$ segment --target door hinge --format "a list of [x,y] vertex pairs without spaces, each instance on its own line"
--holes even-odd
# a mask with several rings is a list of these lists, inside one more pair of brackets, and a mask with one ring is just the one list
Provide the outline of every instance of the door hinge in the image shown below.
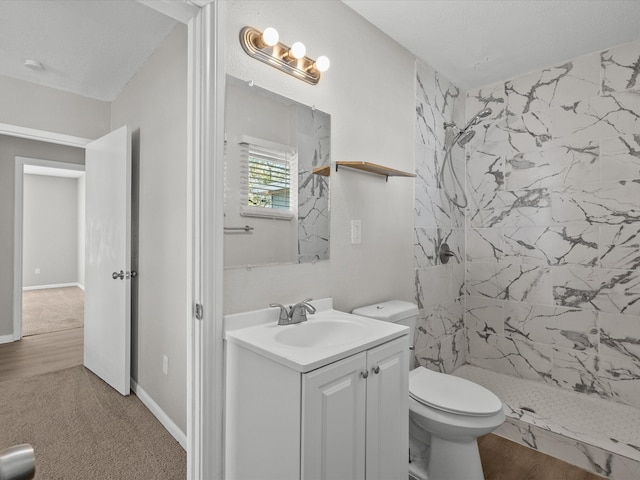
[[195,312],[195,318],[198,320],[202,320],[203,318],[203,308],[202,304],[198,303],[195,303],[194,314]]

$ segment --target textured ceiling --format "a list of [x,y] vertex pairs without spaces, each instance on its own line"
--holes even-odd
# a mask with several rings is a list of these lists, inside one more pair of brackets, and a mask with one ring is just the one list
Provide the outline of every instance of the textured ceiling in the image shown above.
[[[175,26],[175,21],[133,0],[68,1],[64,0],[0,0],[0,74],[76,93],[101,100],[112,101],[140,67],[158,47]],[[38,72],[27,69],[23,61],[29,57],[44,64],[45,70]]]
[[406,0],[342,0],[350,7],[457,85],[463,88],[474,88],[490,84],[571,59],[577,56],[631,41],[640,39],[640,0]]

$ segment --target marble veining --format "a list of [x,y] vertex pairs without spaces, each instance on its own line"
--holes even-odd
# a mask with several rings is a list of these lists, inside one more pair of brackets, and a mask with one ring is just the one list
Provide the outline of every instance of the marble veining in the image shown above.
[[593,226],[568,226],[564,227],[504,227],[504,259],[512,263],[521,263],[545,265],[557,265],[574,264],[588,266],[596,266],[598,262],[598,228]]
[[[552,215],[551,194],[548,189],[530,189],[532,190],[499,191],[492,195],[478,210],[467,216],[467,226],[476,227],[519,226],[525,226],[546,225],[550,224]],[[478,203],[478,199],[472,194],[473,203]]]
[[505,91],[507,98],[507,115],[521,115],[531,113],[535,113],[543,115],[548,114],[551,107],[558,105],[570,105],[577,101],[597,95],[599,91],[600,69],[600,59],[598,54],[589,54],[555,66],[521,76],[505,83]]
[[449,335],[430,341],[425,348],[415,352],[415,364],[437,371],[444,373],[450,373],[465,363],[465,353],[464,348],[465,340],[463,331],[460,331],[453,335]]
[[467,361],[472,365],[500,373],[533,380],[552,382],[553,357],[553,346],[535,343],[524,340],[483,332],[477,332],[467,331]]
[[640,41],[636,41],[606,50],[601,53],[601,65],[603,73],[602,78],[602,92],[608,92],[619,91],[634,88],[640,86]]
[[480,332],[484,336],[492,334],[500,335],[504,336],[504,325],[505,327],[504,316],[503,301],[475,296],[466,296],[466,307],[464,319],[466,328],[470,331]]
[[470,262],[497,262],[503,258],[505,249],[502,229],[496,228],[468,228],[466,231],[466,259]]
[[600,326],[600,347],[599,351],[604,355],[622,358],[628,358],[640,366],[640,339],[638,339],[637,331],[640,326],[640,316],[634,315],[628,315],[599,312]]
[[639,272],[632,270],[623,270],[569,266],[555,268],[552,273],[553,281],[553,295],[557,305],[589,309],[612,313],[622,313],[635,314],[640,313],[640,283]]
[[320,111],[299,107],[298,112],[299,133],[298,138],[298,236],[298,262],[305,262],[329,259],[329,190],[328,177],[313,174],[313,168],[331,164],[330,150],[330,115]]
[[636,270],[640,265],[640,225],[632,224],[633,225],[600,226],[600,265],[606,268]]
[[601,166],[601,177],[602,181],[609,181],[635,179],[640,178],[640,134],[639,133],[617,137],[608,138],[600,140]]
[[554,347],[553,358],[553,370],[552,374],[554,383],[562,388],[634,406],[640,405],[640,390],[637,385],[640,380],[640,366],[630,358],[614,357]]
[[640,223],[640,180],[631,180],[629,181],[609,182],[578,187],[570,186],[554,188],[551,191],[551,213],[554,222],[558,224],[607,224],[611,225]]
[[506,164],[505,175],[507,190],[528,189],[560,186],[568,184],[579,185],[598,182],[600,178],[599,146],[597,142],[590,141],[576,142],[569,141],[560,146],[557,141],[549,147],[538,150],[518,154],[509,159]]
[[597,326],[597,316],[595,312],[569,308],[516,302],[506,302],[504,307],[505,313],[505,335],[515,338],[562,347],[579,351],[596,352],[599,339],[599,330]]
[[572,135],[576,137],[587,139],[613,137],[636,133],[640,126],[640,90],[627,90],[627,91],[608,94],[589,98],[568,106],[554,107],[552,111],[553,137],[566,137]]
[[452,119],[456,102],[460,96],[460,90],[438,72],[434,70],[423,62],[418,62],[416,79],[417,85],[417,97],[433,110],[441,114],[443,118]]

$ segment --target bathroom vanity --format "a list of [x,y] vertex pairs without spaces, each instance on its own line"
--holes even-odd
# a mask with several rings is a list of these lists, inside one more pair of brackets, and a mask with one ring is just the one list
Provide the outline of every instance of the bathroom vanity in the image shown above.
[[225,316],[226,392],[225,433],[225,479],[238,479],[378,479],[407,478],[408,438],[408,390],[409,328],[332,310],[331,298],[311,303],[318,309],[305,323],[278,326],[278,309],[273,308]]

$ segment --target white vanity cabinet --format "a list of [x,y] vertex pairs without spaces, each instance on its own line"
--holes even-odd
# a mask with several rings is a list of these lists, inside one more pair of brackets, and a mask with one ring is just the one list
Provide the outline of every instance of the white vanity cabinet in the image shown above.
[[371,480],[402,479],[407,478],[408,445],[408,351],[407,338],[403,337],[326,366],[302,376],[302,479],[364,479]]
[[229,341],[225,342],[226,354],[225,478],[241,480],[295,480],[343,479],[347,480],[408,479],[408,406],[409,336],[405,334],[308,372],[302,372]]

